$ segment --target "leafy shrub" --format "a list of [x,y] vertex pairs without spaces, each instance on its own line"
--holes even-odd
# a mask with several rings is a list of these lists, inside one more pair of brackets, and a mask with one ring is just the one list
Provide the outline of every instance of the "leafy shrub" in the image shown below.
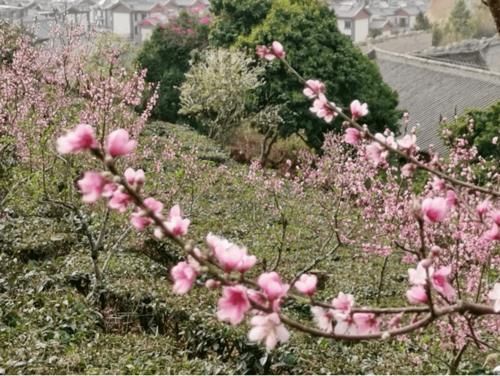
[[500,101],[484,110],[476,109],[469,110],[463,115],[457,119],[443,124],[447,141],[452,144],[459,138],[466,138],[470,144],[475,146],[482,157],[498,161],[500,158],[500,141],[499,137],[500,111]]
[[229,131],[241,125],[242,121],[247,117],[246,105],[249,97],[252,92],[263,84],[261,77],[264,71],[263,67],[255,64],[254,60],[242,52],[223,49],[211,49],[203,53],[198,61],[195,61],[186,75],[186,80],[182,85],[180,98],[182,107],[180,113],[194,118],[201,129],[211,137],[223,142],[227,139]]

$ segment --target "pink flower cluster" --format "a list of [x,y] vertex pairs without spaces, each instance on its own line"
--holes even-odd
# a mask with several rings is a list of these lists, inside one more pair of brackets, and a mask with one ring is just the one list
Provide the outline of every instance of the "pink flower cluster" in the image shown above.
[[[83,177],[77,183],[85,203],[94,203],[101,198],[108,199],[108,207],[121,213],[125,213],[131,204],[135,204],[134,199],[123,184],[126,184],[138,194],[145,182],[145,175],[143,169],[135,170],[131,168],[127,168],[124,174],[122,183],[117,183],[101,173],[94,171],[85,172]],[[80,124],[57,140],[57,150],[63,154],[75,154],[80,152],[93,150],[99,153],[99,147],[93,128],[86,124]],[[136,140],[131,140],[127,131],[123,129],[118,129],[111,132],[106,139],[104,149],[106,157],[112,159],[130,154],[135,148],[137,144]],[[159,220],[163,220],[163,204],[153,198],[145,198],[143,208],[136,207],[130,218],[131,225],[141,231],[153,223],[152,214]],[[177,237],[186,236],[190,220],[183,217],[180,207],[176,205],[171,208],[167,219],[163,222],[163,227],[157,226],[154,231],[155,237],[164,238],[166,229],[170,236]]]
[[345,294],[340,292],[337,298],[333,299],[331,304],[332,308],[326,308],[315,306],[311,309],[315,322],[319,329],[328,333],[334,333],[338,335],[363,335],[377,333],[380,331],[380,321],[374,313],[366,312],[352,312],[355,302],[354,297],[350,294]]
[[431,265],[432,261],[426,259],[418,263],[416,269],[410,268],[408,271],[409,277],[409,281],[412,286],[407,292],[406,294],[408,301],[412,304],[427,304],[429,301],[426,288],[429,280],[431,282],[431,286],[443,297],[448,301],[454,300],[456,294],[455,290],[449,282],[449,277],[451,273],[451,267],[448,266],[444,266],[435,271]]
[[259,45],[256,48],[256,54],[261,58],[271,61],[275,59],[284,59],[286,55],[286,53],[283,46],[280,42],[276,41],[272,42],[271,46]]

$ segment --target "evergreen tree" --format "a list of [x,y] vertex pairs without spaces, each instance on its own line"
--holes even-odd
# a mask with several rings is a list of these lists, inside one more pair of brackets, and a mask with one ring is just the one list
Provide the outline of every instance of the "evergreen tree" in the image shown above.
[[452,34],[457,40],[461,39],[470,38],[473,33],[473,27],[471,18],[471,14],[464,0],[457,0],[449,18],[448,23],[449,30]]
[[428,18],[423,12],[419,12],[416,18],[415,25],[415,30],[428,30],[431,28],[431,24]]

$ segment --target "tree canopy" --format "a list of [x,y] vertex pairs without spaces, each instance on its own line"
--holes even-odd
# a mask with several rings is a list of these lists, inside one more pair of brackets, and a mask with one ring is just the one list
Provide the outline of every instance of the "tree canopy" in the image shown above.
[[[348,37],[339,32],[335,15],[327,6],[315,0],[247,0],[240,2],[230,0],[216,2],[213,10],[217,20],[209,38],[212,44],[245,48],[252,54],[257,45],[270,43],[275,40],[281,41],[287,51],[287,59],[305,77],[325,81],[328,97],[341,107],[347,107],[354,98],[370,104],[370,114],[365,120],[372,130],[380,131],[386,128],[396,130],[399,113],[396,109],[397,103],[397,94],[384,83],[376,65],[357,48]],[[309,144],[318,149],[323,141],[323,134],[331,129],[340,129],[340,120],[327,124],[316,118],[309,112],[310,102],[302,94],[303,85],[288,72],[282,64],[276,63],[268,64],[265,78],[268,85],[260,89],[258,95],[261,107],[267,104],[284,105],[282,113],[284,121],[279,133],[285,137],[301,131]],[[245,10],[252,2],[256,10],[250,18]],[[231,30],[232,35],[225,34],[224,30]]]

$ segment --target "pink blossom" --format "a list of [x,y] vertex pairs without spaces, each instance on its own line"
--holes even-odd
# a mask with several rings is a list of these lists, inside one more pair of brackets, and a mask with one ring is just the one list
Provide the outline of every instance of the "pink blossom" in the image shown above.
[[252,329],[250,331],[248,335],[249,340],[253,342],[261,342],[265,343],[266,349],[269,351],[275,348],[278,343],[284,343],[288,341],[290,335],[288,331],[282,323],[277,313],[272,313],[268,315],[260,315],[254,316],[251,320]]
[[263,58],[269,61],[271,61],[275,59],[275,58],[282,59],[284,58],[286,54],[283,47],[281,43],[274,41],[271,46],[272,47],[263,46],[265,45],[260,45],[256,46],[256,54],[261,58]]
[[358,119],[367,115],[369,111],[368,110],[368,105],[365,103],[361,104],[359,100],[355,100],[350,104],[350,108],[351,114],[353,119]]
[[388,153],[386,149],[381,145],[377,142],[374,141],[368,145],[367,145],[365,149],[367,158],[372,162],[374,166],[378,166],[385,163]]
[[184,261],[179,263],[171,269],[171,276],[174,282],[173,290],[175,294],[180,294],[178,295],[186,294],[192,287],[196,279],[196,272],[192,266]]
[[332,108],[326,97],[320,93],[317,99],[314,100],[313,105],[310,109],[311,112],[315,113],[318,118],[322,118],[325,122],[330,123],[332,122],[334,118],[338,115]]
[[143,169],[135,170],[131,168],[127,168],[124,173],[124,176],[128,184],[132,186],[142,186],[144,183],[145,179],[145,175]]
[[216,289],[220,287],[221,283],[222,282],[212,279],[208,279],[205,283],[205,287],[209,289]]
[[433,177],[432,186],[433,190],[437,192],[441,191],[445,189],[446,185],[444,180],[435,176]]
[[236,245],[223,238],[214,235],[210,233],[207,236],[206,240],[209,247],[212,251],[217,260],[225,272],[240,271],[238,272],[244,273],[254,266],[257,260],[255,256],[249,255],[247,253],[247,249]]
[[218,304],[217,318],[221,321],[225,321],[229,322],[233,325],[237,325],[243,321],[245,314],[251,307],[251,305],[246,292],[246,288],[240,285],[236,286],[226,287],[223,288],[223,296],[219,299]]
[[268,60],[272,60],[276,57],[272,53],[269,47],[262,45],[257,45],[256,48],[256,54],[261,58]]
[[407,177],[411,177],[415,171],[417,167],[412,163],[407,163],[401,168],[401,172],[402,176]]
[[345,294],[342,292],[340,292],[337,297],[332,300],[332,306],[337,310],[343,313],[350,313],[355,301],[353,295],[349,294]]
[[211,18],[207,16],[206,16],[199,18],[199,23],[203,25],[207,25],[210,24],[211,20]]
[[312,296],[315,292],[316,290],[317,280],[317,276],[313,274],[312,275],[304,274],[303,274],[295,284],[295,288],[301,293],[308,296]]
[[84,176],[77,183],[81,193],[83,202],[88,203],[93,203],[97,201],[102,195],[105,186],[107,182],[100,173],[92,171],[88,171],[90,172],[85,172]]
[[500,241],[500,227],[495,223],[493,223],[492,227],[487,231],[483,234],[483,238],[488,241]]
[[279,59],[283,59],[286,55],[284,48],[280,42],[276,41],[274,41],[271,46],[271,50],[275,57]]
[[152,220],[148,217],[143,216],[141,213],[135,212],[131,214],[131,216],[130,221],[133,227],[135,227],[138,231],[142,231],[149,226],[152,222]]
[[434,223],[443,221],[446,217],[448,213],[449,209],[447,202],[444,198],[440,197],[434,198],[427,198],[423,200],[422,205],[422,212],[425,218],[429,221]]
[[282,282],[281,278],[278,273],[274,272],[270,272],[268,273],[264,273],[259,276],[257,284],[264,292],[270,301],[279,299],[284,296],[285,296],[289,288],[289,285]]
[[244,273],[249,270],[256,264],[257,260],[256,256],[244,254],[239,262],[236,267],[236,271],[241,272],[239,273]]
[[353,320],[356,325],[359,334],[371,334],[379,332],[379,327],[380,323],[375,314],[371,313],[354,313],[353,316]]
[[489,200],[485,200],[483,201],[477,205],[476,210],[476,211],[481,218],[486,214],[491,207],[491,203]]
[[[131,223],[134,227],[140,231],[144,230],[148,226],[154,221],[147,216],[146,212],[142,210],[138,210],[137,212],[132,213],[131,218]],[[162,217],[161,211],[163,210],[163,204],[159,201],[151,197],[147,197],[144,201],[145,206],[155,214],[158,218]]]
[[448,190],[446,194],[446,203],[447,203],[449,207],[453,207],[457,205],[458,201],[458,198],[456,194],[453,190]]
[[[409,279],[410,284],[415,285],[426,285],[427,281],[427,273],[426,266],[425,268],[423,261],[419,262],[416,269],[412,268],[408,269]],[[432,275],[433,271],[432,267],[428,267],[429,275]]]
[[326,89],[324,83],[318,80],[307,80],[306,82],[306,86],[303,91],[303,94],[310,99],[314,99],[314,98],[318,97],[319,94],[324,94]]
[[314,321],[319,329],[327,333],[331,333],[333,330],[333,322],[334,314],[333,310],[329,309],[325,309],[321,307],[315,306],[311,308],[311,312],[313,316]]
[[354,335],[358,334],[358,329],[351,314],[347,314],[337,311],[333,313],[336,321],[336,324],[334,329],[334,333],[338,335]]
[[108,202],[108,207],[115,210],[119,211],[120,213],[124,213],[127,209],[128,205],[132,202],[132,198],[130,196],[119,189],[118,189],[113,192],[113,194],[111,198]]
[[440,293],[449,300],[453,299],[455,296],[455,290],[449,282],[449,276],[451,272],[451,267],[447,266],[446,267],[442,267],[437,270],[432,274],[431,279],[432,285],[436,291]]
[[129,139],[129,134],[126,130],[122,129],[117,129],[109,134],[107,138],[106,147],[106,152],[113,158],[126,155],[130,153],[135,149],[137,142]]
[[190,225],[190,220],[186,218],[183,218],[183,215],[179,205],[174,205],[171,209],[168,217],[166,223],[165,221],[165,226],[171,235],[175,237],[185,236],[187,234],[189,225]]
[[345,134],[344,141],[349,144],[354,145],[358,145],[360,142],[362,138],[362,134],[361,133],[358,129],[350,127],[346,129]]
[[416,149],[416,137],[413,133],[412,135],[406,135],[401,139],[396,142],[401,149],[409,151]]
[[82,151],[89,150],[97,147],[97,143],[94,130],[90,125],[86,124],[79,124],[72,130],[67,132],[66,135],[62,136],[57,139],[57,149],[58,153],[63,154],[69,154],[78,153]]
[[102,197],[108,198],[108,199],[112,197],[114,193],[118,188],[118,185],[114,183],[110,182],[106,184],[105,185],[103,188]]
[[490,214],[491,219],[495,222],[496,225],[500,226],[500,209],[494,209]]
[[494,288],[489,292],[488,297],[489,299],[494,301],[494,312],[500,312],[500,283],[495,283]]
[[428,299],[426,291],[424,287],[420,285],[415,285],[417,286],[413,286],[406,292],[406,296],[410,304],[426,304],[428,301]]

